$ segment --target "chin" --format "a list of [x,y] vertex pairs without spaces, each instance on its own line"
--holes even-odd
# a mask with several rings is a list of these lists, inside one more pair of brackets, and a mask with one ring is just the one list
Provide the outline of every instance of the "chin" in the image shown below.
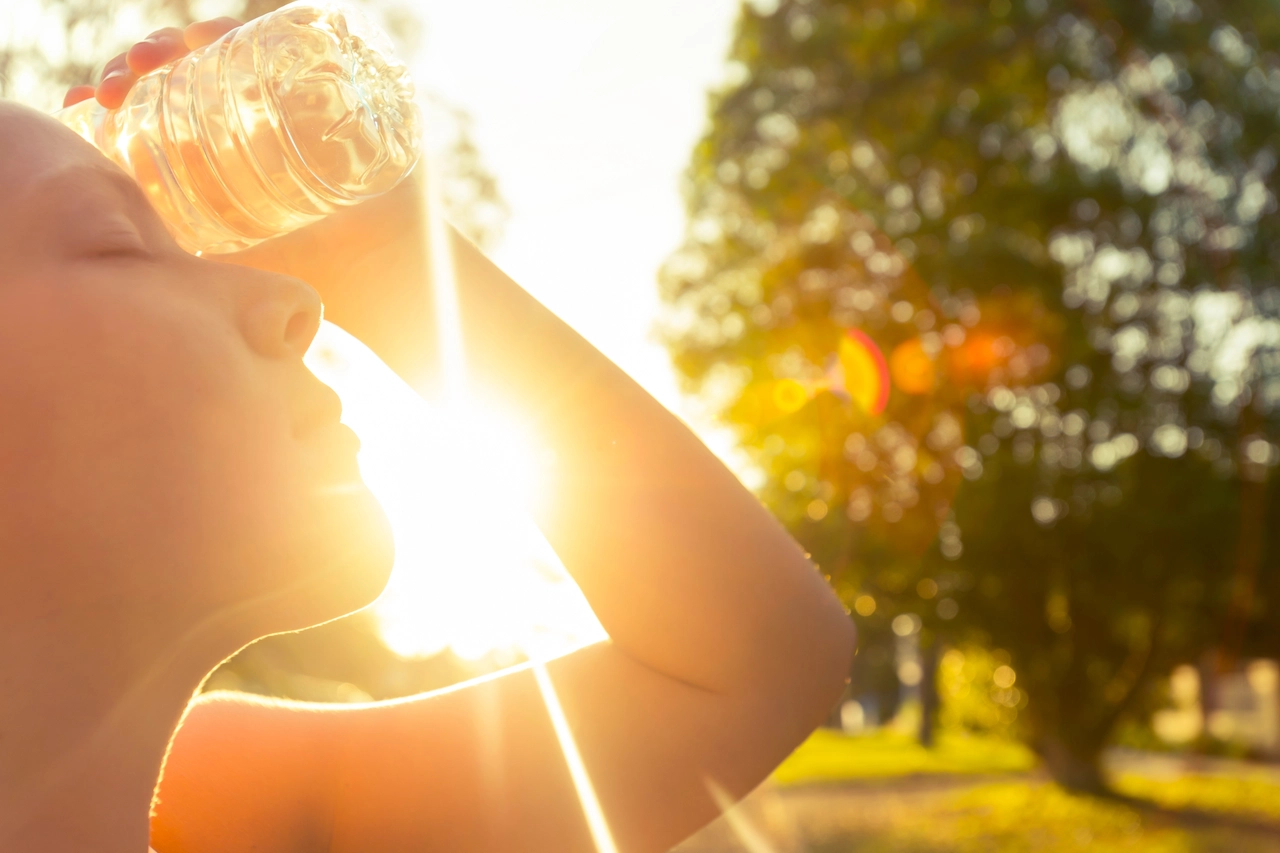
[[312,508],[301,524],[291,525],[292,532],[282,544],[288,551],[288,557],[268,570],[273,572],[271,600],[275,603],[261,614],[267,621],[256,630],[260,634],[279,633],[304,629],[348,615],[373,603],[385,588],[394,562],[395,550],[390,524],[379,503],[363,484],[357,482],[323,495],[321,506]]
[[350,494],[341,496],[341,511],[332,528],[319,538],[325,545],[318,555],[318,560],[333,576],[323,585],[329,587],[334,612],[327,619],[343,616],[372,604],[383,591],[390,577],[395,557],[394,539],[389,521],[379,502],[361,482]]

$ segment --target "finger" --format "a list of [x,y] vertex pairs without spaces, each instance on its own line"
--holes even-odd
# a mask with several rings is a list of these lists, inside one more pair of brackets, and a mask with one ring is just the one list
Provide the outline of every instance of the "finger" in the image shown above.
[[125,96],[137,78],[128,67],[126,55],[122,53],[111,59],[104,67],[103,75],[97,88],[96,95],[100,104],[109,109],[115,109],[122,104]]
[[94,86],[88,85],[81,85],[70,88],[64,97],[63,106],[65,108],[94,97],[96,91]]
[[134,44],[126,54],[126,62],[131,71],[140,76],[164,65],[184,55],[188,52],[183,39],[183,32],[175,26],[155,31],[145,39]]
[[100,82],[108,76],[123,69],[127,69],[127,58],[125,53],[120,53],[113,57],[105,63],[99,82]]
[[188,49],[193,50],[206,45],[218,39],[223,35],[241,25],[240,21],[230,17],[221,17],[213,19],[194,23],[185,28],[183,38]]

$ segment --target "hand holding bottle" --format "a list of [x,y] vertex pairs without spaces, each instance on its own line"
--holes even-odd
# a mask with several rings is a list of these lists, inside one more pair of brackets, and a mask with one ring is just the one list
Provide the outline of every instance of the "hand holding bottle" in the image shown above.
[[[333,0],[295,2],[242,26],[226,29],[227,21],[190,29],[194,44],[224,29],[223,35],[194,51],[177,30],[161,30],[109,64],[95,101],[84,99],[64,109],[56,116],[135,178],[180,245],[194,253],[224,253],[243,249],[389,191],[413,169],[420,152],[420,121],[411,81],[385,35],[354,9]],[[160,69],[137,75],[158,61]],[[82,98],[88,93],[81,88],[71,98]]]
[[[421,288],[407,288],[404,283],[423,280],[426,259],[423,250],[425,169],[417,168],[389,192],[356,205],[342,208],[317,222],[266,240],[243,251],[212,255],[220,260],[291,275],[312,284],[324,297],[326,317],[367,343],[400,374],[414,383],[426,372],[434,349],[425,321],[430,293]],[[233,19],[221,18],[192,24],[184,30],[169,28],[158,30],[108,62],[97,86],[78,86],[68,91],[64,104],[73,106],[95,97],[98,104],[116,109],[126,100],[138,79],[207,45],[241,25]]]
[[241,21],[228,17],[222,17],[194,23],[183,29],[170,27],[157,30],[107,62],[97,85],[83,85],[72,87],[64,98],[63,106],[68,107],[94,97],[106,109],[119,108],[130,90],[140,77],[179,59],[196,49],[206,46],[240,25]]

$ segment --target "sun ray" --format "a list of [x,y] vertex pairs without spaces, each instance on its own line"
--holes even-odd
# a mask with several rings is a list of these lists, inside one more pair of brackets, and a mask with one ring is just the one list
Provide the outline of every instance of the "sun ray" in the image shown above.
[[712,780],[707,779],[705,783],[712,798],[721,812],[725,823],[741,843],[746,853],[778,853],[777,849],[751,821],[747,816],[744,810],[725,790]]
[[[429,257],[444,394],[446,409],[457,411],[465,407],[468,393],[464,343],[457,293],[457,283],[442,195],[443,177],[438,169],[443,157],[427,156],[428,170],[426,202],[427,249]],[[543,661],[535,660],[532,669],[565,760],[591,834],[598,853],[618,853],[590,778],[574,739],[550,676]]]
[[[425,147],[427,152],[419,166],[427,169],[425,204],[426,241],[433,299],[437,319],[436,330],[445,400],[457,404],[466,396],[466,376],[465,353],[457,291],[457,283],[450,236],[443,197],[444,175],[442,167],[443,141],[429,139]],[[446,126],[440,111],[428,102],[422,105],[428,128]]]
[[568,768],[595,846],[598,853],[617,853],[617,848],[610,831],[603,811],[550,677],[544,662],[538,661],[531,666]]
[[[427,231],[424,249],[427,251],[436,321],[435,329],[441,368],[443,415],[446,427],[474,426],[476,420],[467,413],[472,406],[467,379],[463,335],[458,299],[456,274],[441,190],[444,181],[438,167],[442,160],[429,141],[424,165],[428,170],[424,217]],[[598,853],[618,853],[593,786],[544,662],[530,649],[524,650],[535,657],[532,669]],[[527,516],[508,528],[514,534],[531,525]],[[529,570],[535,567],[524,553]],[[514,553],[505,555],[507,559],[519,559]],[[420,511],[428,507],[415,507]]]

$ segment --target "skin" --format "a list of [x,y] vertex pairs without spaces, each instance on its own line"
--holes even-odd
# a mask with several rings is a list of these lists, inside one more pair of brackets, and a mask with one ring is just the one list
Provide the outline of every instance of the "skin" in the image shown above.
[[50,119],[11,104],[0,104],[0,329],[0,540],[0,635],[8,652],[0,663],[6,696],[0,730],[0,849],[130,849],[145,849],[146,810],[168,738],[154,735],[176,725],[204,670],[264,633],[302,628],[362,606],[376,596],[388,573],[392,549],[384,517],[358,477],[351,434],[337,424],[341,405],[299,360],[319,325],[320,300],[313,289],[287,276],[199,261],[178,250],[134,184],[95,150]]
[[[421,180],[234,257],[203,260],[184,255],[105,158],[49,118],[0,104],[0,359],[0,644],[24,652],[0,657],[0,848],[117,853],[215,851],[589,851],[595,849],[532,671],[522,667],[479,682],[391,703],[334,707],[272,702],[227,693],[189,698],[212,666],[256,637],[324,621],[368,604],[385,581],[391,553],[385,523],[356,475],[331,396],[300,363],[319,320],[318,290],[328,318],[360,337],[409,382],[428,390],[436,378]],[[786,532],[681,423],[456,234],[451,234],[470,377],[531,422],[556,461],[536,519],[612,638],[547,666],[620,851],[664,851],[718,813],[710,785],[739,797],[758,783],[826,714],[844,686],[855,638],[848,615]],[[226,20],[156,34],[107,66],[116,76],[70,94],[118,104],[134,78],[232,27]]]

